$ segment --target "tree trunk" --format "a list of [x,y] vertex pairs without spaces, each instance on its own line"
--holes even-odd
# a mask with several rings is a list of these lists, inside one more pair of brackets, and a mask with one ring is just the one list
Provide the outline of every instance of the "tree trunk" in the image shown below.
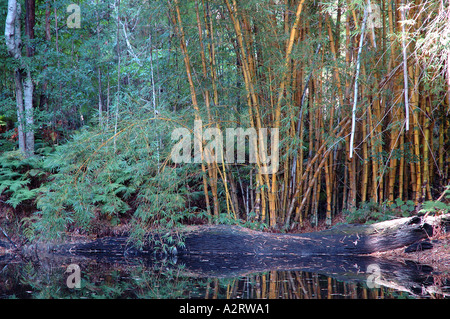
[[[35,19],[35,0],[25,0],[26,13],[25,22],[25,33],[28,38],[28,40],[33,40],[35,37],[34,33]],[[27,51],[27,57],[32,57],[34,54],[34,48],[32,44],[31,45],[27,45],[26,49]]]
[[26,140],[24,132],[24,110],[23,93],[22,76],[19,70],[17,68],[14,73],[15,73],[15,80],[16,102],[17,117],[18,125],[18,136],[19,148],[25,155],[26,144]]
[[25,153],[26,157],[32,156],[34,153],[34,132],[33,125],[34,127],[33,106],[33,92],[34,88],[31,76],[31,73],[28,69],[26,73],[26,78],[23,83],[24,99],[25,123]]
[[[20,151],[27,157],[34,155],[34,132],[33,127],[34,123],[33,112],[33,84],[31,76],[31,72],[22,59],[21,48],[22,47],[20,21],[21,9],[20,4],[15,0],[8,0],[8,11],[5,26],[5,35],[7,48],[9,53],[12,57],[20,62],[20,67],[15,70],[16,107],[17,107],[19,147]],[[34,0],[26,0],[26,33],[30,39],[34,39]],[[33,48],[27,45],[27,56],[30,57],[33,55]],[[26,76],[22,75],[25,68]]]

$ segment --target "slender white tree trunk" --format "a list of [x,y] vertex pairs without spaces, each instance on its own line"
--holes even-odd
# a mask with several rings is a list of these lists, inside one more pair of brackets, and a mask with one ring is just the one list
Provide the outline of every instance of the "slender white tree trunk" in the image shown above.
[[116,141],[117,131],[119,111],[120,97],[120,65],[121,61],[120,48],[120,38],[119,40],[120,31],[119,33],[120,27],[120,0],[117,0],[117,32],[116,36],[117,40],[117,53],[118,57],[117,70],[117,87],[116,104],[115,115],[114,136],[114,152],[116,152]]
[[363,43],[364,41],[364,35],[367,17],[368,15],[368,9],[366,8],[364,13],[364,17],[362,25],[360,40],[357,58],[357,65],[355,78],[354,93],[354,101],[352,111],[352,125],[351,130],[350,143],[349,158],[353,158],[354,145],[354,141],[356,122],[356,111],[358,92],[358,84],[360,69],[360,61]]
[[22,44],[21,41],[20,31],[21,33],[20,24],[20,17],[21,11],[20,4],[17,3],[17,0],[8,0],[8,11],[5,24],[5,36],[7,48],[9,53],[13,58],[17,59],[21,59],[21,53],[20,49]]
[[403,64],[404,86],[404,92],[405,114],[405,127],[407,132],[409,129],[409,110],[408,85],[408,81],[407,58],[407,53],[405,27],[406,14],[405,11],[406,10],[404,1],[402,1],[401,15],[402,17],[402,46]]
[[30,71],[28,69],[27,73],[26,78],[23,84],[24,96],[25,125],[25,153],[27,157],[34,155],[34,131],[33,102],[33,91],[34,89]]
[[19,70],[16,69],[14,73],[15,73],[15,79],[16,101],[17,118],[18,124],[18,136],[19,148],[25,155],[26,141],[24,131],[24,115],[23,94],[22,77]]
[[[15,70],[16,107],[17,108],[18,128],[19,149],[27,157],[34,154],[33,107],[32,103],[33,97],[33,84],[30,71],[24,64],[22,60],[21,48],[22,47],[20,21],[21,9],[20,4],[15,0],[8,0],[8,11],[5,24],[5,37],[7,49],[9,53],[12,57],[20,62],[20,67]],[[25,79],[21,72],[24,69],[27,69]]]

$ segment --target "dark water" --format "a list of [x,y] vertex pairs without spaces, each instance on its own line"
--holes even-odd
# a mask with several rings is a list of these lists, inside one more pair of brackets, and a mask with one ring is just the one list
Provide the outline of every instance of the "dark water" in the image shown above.
[[[11,259],[0,259],[0,299],[18,298],[23,299],[34,298],[38,299],[59,298],[137,298],[152,299],[157,298],[210,299],[376,299],[413,298],[450,298],[450,281],[434,273],[430,267],[425,267],[415,264],[396,264],[377,259],[328,259],[324,257],[311,258],[307,260],[281,260],[267,259],[261,260],[211,259],[206,257],[169,259],[163,260],[150,259],[72,258],[51,256],[31,260]],[[80,288],[69,288],[67,282],[73,271],[65,272],[70,264],[78,265],[80,270]]]

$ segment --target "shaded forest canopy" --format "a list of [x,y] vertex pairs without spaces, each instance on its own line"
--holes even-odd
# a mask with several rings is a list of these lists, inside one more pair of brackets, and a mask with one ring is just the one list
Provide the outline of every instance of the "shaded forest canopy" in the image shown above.
[[[87,234],[100,233],[106,229],[125,230],[139,243],[149,230],[164,233],[186,223],[236,223],[257,229],[290,230],[324,222],[327,226],[342,220],[342,214],[351,222],[372,222],[396,216],[410,216],[420,211],[445,213],[450,210],[444,190],[450,183],[450,39],[450,5],[447,1],[361,0],[308,1],[304,0],[199,0],[195,1],[79,0],[75,4],[68,0],[7,0],[0,4],[0,25],[5,26],[5,41],[0,41],[0,220],[7,230],[20,229],[29,239],[62,236],[66,231]],[[212,153],[219,160],[210,162],[207,132],[224,132],[229,128],[255,129],[257,154],[253,154],[250,139],[240,149],[245,155],[245,161],[223,162],[216,147]],[[173,161],[173,148],[181,139],[172,132],[182,129],[195,137],[195,124],[200,122],[203,140],[200,148],[194,142],[186,146],[194,155],[188,164]],[[276,128],[279,133],[279,145],[273,144],[274,135],[259,139],[261,131]],[[269,156],[279,166],[273,172],[263,172]],[[195,152],[200,149],[200,160],[194,160]]]

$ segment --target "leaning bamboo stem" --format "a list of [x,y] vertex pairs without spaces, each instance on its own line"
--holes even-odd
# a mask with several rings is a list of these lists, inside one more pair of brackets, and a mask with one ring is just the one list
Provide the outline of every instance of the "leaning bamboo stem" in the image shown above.
[[[289,206],[289,209],[286,215],[285,224],[287,228],[287,226],[296,203],[298,199],[297,195],[302,191],[303,187],[303,182],[308,180],[311,181],[311,179],[307,179],[313,165],[322,157],[322,160],[317,168],[316,173],[320,170],[325,163],[324,159],[326,159],[328,154],[332,151],[332,147],[325,149],[328,145],[328,143],[322,143],[321,147],[317,151],[315,155],[308,164],[301,178],[299,183],[296,185],[296,189]],[[340,122],[332,132],[332,136],[335,135],[339,128],[341,131],[334,137],[338,142],[344,133],[345,133],[351,122],[347,117]],[[300,214],[305,204],[305,200],[308,196],[311,189],[304,191],[302,203],[296,211]],[[312,187],[312,183],[308,183],[307,189]]]
[[[321,169],[326,162],[327,156],[329,152],[330,152],[332,148],[330,146],[325,152],[325,154],[323,154],[322,159],[316,168],[313,176],[308,184],[306,191],[303,195],[303,199],[299,207],[299,211],[302,211],[303,208],[315,182],[321,170]],[[350,124],[352,122],[347,119],[346,118],[346,123],[342,128],[341,132],[335,137],[339,139],[344,133]],[[294,195],[293,201],[292,201],[289,209],[288,216],[291,214],[295,204],[295,200],[296,198]],[[315,158],[319,158],[316,155]],[[297,191],[299,190],[298,188]]]

